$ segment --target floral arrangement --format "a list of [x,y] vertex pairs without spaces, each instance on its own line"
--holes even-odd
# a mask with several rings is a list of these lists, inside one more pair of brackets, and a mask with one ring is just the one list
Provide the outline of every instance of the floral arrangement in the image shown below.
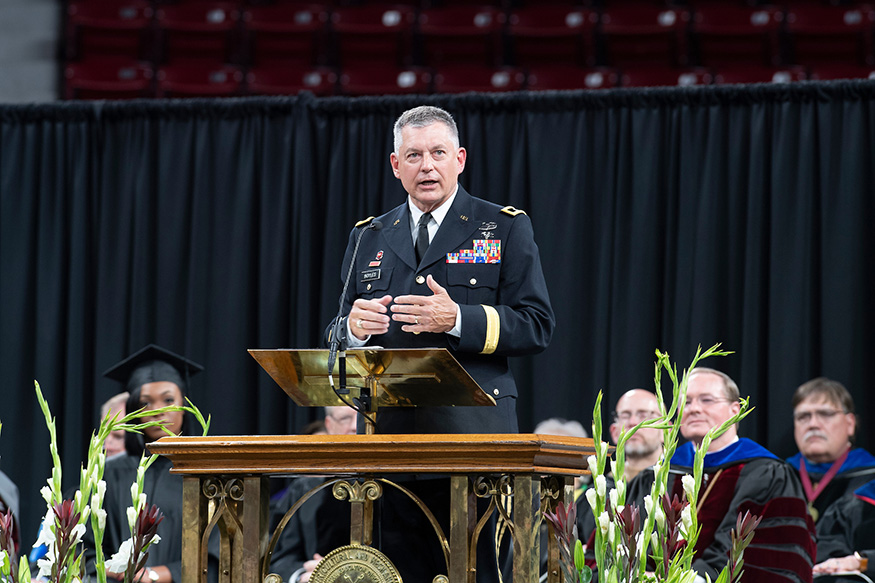
[[[150,546],[158,543],[157,526],[164,517],[155,505],[148,505],[143,483],[146,470],[157,458],[156,454],[140,457],[136,481],[131,486],[132,504],[127,510],[131,536],[110,559],[106,560],[102,548],[106,522],[106,511],[102,508],[106,487],[103,476],[106,459],[102,445],[111,432],[121,430],[138,433],[149,427],[160,426],[170,435],[163,421],[136,422],[144,414],[142,409],[123,416],[107,416],[90,438],[86,463],[81,467],[79,485],[72,499],[64,499],[62,492],[62,467],[58,450],[55,420],[38,385],[35,381],[35,391],[50,434],[50,448],[53,464],[51,476],[40,492],[47,505],[47,511],[35,547],[46,545],[46,556],[38,561],[38,576],[53,583],[80,583],[84,578],[85,566],[83,562],[84,551],[82,541],[89,521],[94,536],[96,573],[99,583],[107,583],[107,573],[123,574],[124,583],[132,583],[136,574],[145,565]],[[31,574],[27,558],[23,556],[15,569],[15,553],[11,538],[12,511],[0,516],[0,581],[15,583],[30,583]],[[206,436],[210,423],[187,398],[188,406],[170,406],[148,411],[150,416],[170,411],[188,411],[198,420]]]
[[[666,492],[671,459],[677,447],[680,422],[685,404],[689,372],[704,358],[731,354],[720,350],[718,344],[704,351],[699,348],[689,368],[679,376],[667,353],[656,350],[655,388],[661,416],[643,422],[621,433],[615,449],[615,459],[610,459],[609,445],[602,440],[601,405],[602,393],[597,396],[593,414],[593,433],[596,455],[588,457],[588,465],[594,480],[594,487],[587,489],[585,495],[596,519],[593,550],[600,581],[610,583],[694,583],[698,574],[691,566],[700,529],[695,511],[703,476],[704,457],[712,441],[750,413],[748,399],[741,399],[739,413],[710,431],[696,450],[692,475],[682,476],[684,499],[670,498]],[[654,428],[663,430],[664,449],[654,469],[655,477],[651,492],[644,499],[646,518],[642,519],[641,509],[634,503],[626,504],[625,443],[641,428]],[[592,578],[592,571],[585,563],[585,546],[577,535],[574,502],[544,514],[559,542],[561,564],[566,583],[588,583]],[[737,583],[743,572],[743,551],[750,543],[760,519],[750,514],[739,516],[733,534],[729,560],[715,583]],[[661,385],[663,374],[668,374],[672,384],[671,405],[666,410]],[[612,470],[616,486],[607,492],[606,468]]]

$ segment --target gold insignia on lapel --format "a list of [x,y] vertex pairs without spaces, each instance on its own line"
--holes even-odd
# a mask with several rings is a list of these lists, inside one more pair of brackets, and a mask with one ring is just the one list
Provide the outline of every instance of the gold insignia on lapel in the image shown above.
[[460,218],[464,221],[468,221],[468,217],[464,215],[460,215]]
[[507,214],[511,216],[516,216],[520,214],[526,215],[525,211],[517,209],[512,206],[507,206],[502,208],[500,212]]
[[396,219],[396,220],[393,224],[393,226],[397,225],[400,221],[400,219]]
[[367,218],[356,223],[355,226],[357,228],[361,226],[366,225],[372,221],[375,217],[371,216]]

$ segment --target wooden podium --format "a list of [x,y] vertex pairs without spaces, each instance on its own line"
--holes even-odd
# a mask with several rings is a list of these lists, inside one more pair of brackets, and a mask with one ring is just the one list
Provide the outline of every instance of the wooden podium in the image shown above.
[[[350,502],[350,545],[364,553],[372,545],[373,505],[386,488],[396,488],[411,498],[430,522],[445,554],[446,573],[436,575],[432,583],[475,583],[476,548],[481,530],[496,512],[513,539],[514,583],[536,583],[539,579],[541,513],[571,496],[573,477],[587,473],[587,457],[595,453],[591,439],[528,434],[452,435],[376,435],[374,423],[369,420],[367,435],[259,436],[227,437],[165,437],[149,445],[150,450],[171,459],[174,473],[183,474],[183,583],[206,582],[207,540],[217,529],[221,539],[219,583],[281,583],[269,571],[270,559],[280,534],[292,515],[317,491],[331,486],[334,497]],[[336,391],[327,373],[328,350],[252,350],[248,351],[299,406],[329,406],[357,402],[368,419],[373,419],[379,407],[448,406],[495,406],[494,399],[483,391],[446,348],[404,349],[361,348],[347,351],[331,373],[341,379],[352,379],[350,385]],[[304,495],[286,514],[274,533],[268,533],[269,476],[307,475],[326,476],[326,483]],[[450,517],[435,517],[422,501],[392,478],[413,474],[450,477]],[[558,546],[550,536],[548,582],[559,583]],[[477,515],[478,498],[489,502],[484,515]],[[362,580],[361,574],[324,581]],[[442,530],[439,518],[450,525],[448,534]],[[393,564],[386,572],[396,575]],[[430,537],[433,533],[410,533]]]
[[[449,583],[473,583],[477,560],[471,551],[488,516],[476,516],[476,498],[488,499],[490,511],[498,512],[507,522],[514,546],[513,566],[515,583],[535,583],[539,580],[540,513],[571,496],[573,477],[587,472],[586,458],[595,452],[591,439],[529,434],[494,434],[486,435],[354,435],[195,437],[165,437],[150,445],[150,450],[171,459],[174,473],[183,474],[183,583],[206,582],[207,540],[217,528],[221,539],[219,583],[257,583],[277,581],[269,576],[270,555],[279,533],[268,533],[269,476],[308,475],[328,476],[336,497],[349,500],[351,516],[350,544],[371,544],[372,502],[384,488],[395,487],[392,478],[400,474],[450,475],[451,485],[451,512],[449,533],[443,533],[432,515],[432,524],[445,552]],[[548,582],[561,582],[556,542],[551,536],[549,543],[550,566]],[[280,529],[303,501],[287,512]],[[512,512],[505,512],[507,497],[512,499]]]

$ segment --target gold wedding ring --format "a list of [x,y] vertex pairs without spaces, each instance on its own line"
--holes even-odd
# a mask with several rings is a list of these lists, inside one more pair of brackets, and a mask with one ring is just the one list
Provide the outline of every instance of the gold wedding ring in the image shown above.
[[418,316],[415,316],[415,325],[419,325],[419,321]]
[[363,321],[360,317],[357,321],[357,325],[359,328],[363,328]]

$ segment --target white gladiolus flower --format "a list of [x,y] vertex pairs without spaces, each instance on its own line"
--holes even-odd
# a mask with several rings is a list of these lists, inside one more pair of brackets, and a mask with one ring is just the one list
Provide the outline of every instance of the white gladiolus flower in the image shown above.
[[610,545],[614,545],[615,540],[616,536],[616,529],[611,527],[608,531],[608,541]]
[[618,506],[618,491],[614,488],[612,488],[609,493],[609,498],[612,506],[616,509]]
[[598,462],[596,456],[592,455],[590,455],[587,459],[587,465],[591,472],[593,469],[597,467]]
[[615,459],[611,459],[610,462],[610,466],[611,472],[614,476],[618,475],[616,463]]
[[54,515],[53,510],[49,508],[43,520],[37,540],[32,547],[36,548],[42,545],[45,545],[50,548],[55,544],[56,539],[54,531]]
[[129,538],[122,543],[119,549],[105,564],[107,571],[117,573],[121,573],[125,572],[133,550],[133,541]]
[[79,542],[85,534],[86,528],[84,524],[78,523],[72,530],[71,534],[71,538],[74,544]]
[[135,481],[134,483],[132,483],[130,491],[131,491],[131,495],[132,501],[136,501],[138,499],[139,495],[139,489],[138,485]]
[[682,511],[681,516],[681,520],[684,532],[689,533],[692,526],[692,516],[691,514],[692,510],[690,505],[686,505]]
[[98,527],[101,530],[105,530],[106,522],[106,518],[107,514],[105,510],[101,508],[95,506],[93,510],[94,515],[97,519]]
[[619,505],[615,507],[615,510],[617,514],[618,514],[622,513],[625,507],[625,505]]
[[87,505],[85,505],[82,510],[80,519],[81,521],[85,521],[87,520],[89,515],[90,515],[91,508]]
[[47,504],[51,504],[52,500],[52,492],[50,486],[43,486],[40,490],[40,494]]
[[40,578],[44,578],[49,579],[52,573],[52,568],[54,564],[54,559],[46,557],[37,561],[37,563],[39,570],[38,575]]
[[101,507],[105,496],[106,488],[106,482],[103,480],[99,480],[96,485],[96,490],[92,498],[92,505],[96,507]]
[[602,475],[598,475],[595,480],[595,489],[597,494],[600,498],[604,498],[606,494],[606,478]]
[[661,531],[665,528],[665,515],[660,505],[656,504],[654,506],[655,517],[655,521]]
[[616,487],[619,495],[625,496],[626,488],[626,482],[621,480],[616,483]]
[[[654,530],[651,534],[651,539],[650,543],[652,547],[657,547],[659,542],[658,533]],[[643,547],[641,550],[643,551]]]
[[126,511],[129,527],[132,532],[135,527],[138,515],[138,511],[132,507],[128,507]]
[[683,489],[686,495],[688,501],[694,500],[694,495],[695,481],[694,477],[686,473],[682,478]]
[[77,489],[74,495],[74,499],[75,507],[78,508],[80,507],[82,503],[81,498],[82,500],[82,493],[81,491]]
[[141,493],[139,497],[138,505],[138,509],[140,509],[146,506],[147,497],[146,493]]
[[156,534],[149,543],[144,549],[145,550],[152,546],[153,545],[157,544],[160,542],[161,538],[160,536]]
[[143,481],[145,473],[145,469],[146,469],[143,465],[139,465],[138,467],[137,474],[137,481],[139,482]]
[[603,512],[598,518],[599,527],[603,535],[608,533],[611,522],[607,512]]
[[648,494],[644,498],[644,504],[645,512],[649,515],[653,510],[653,501],[652,496]]
[[586,498],[592,509],[595,511],[597,502],[597,496],[595,490],[592,488],[588,488],[585,492]]

